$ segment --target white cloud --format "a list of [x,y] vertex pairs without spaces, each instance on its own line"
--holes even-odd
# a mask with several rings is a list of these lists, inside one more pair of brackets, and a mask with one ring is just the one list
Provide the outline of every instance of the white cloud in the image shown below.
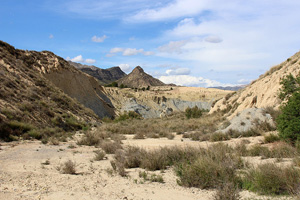
[[83,55],[79,55],[71,59],[69,56],[67,59],[72,61],[73,62],[84,62],[84,60],[82,56]]
[[206,40],[204,41],[211,43],[219,43],[223,41],[220,37],[216,36],[209,36],[203,39]]
[[94,36],[90,39],[94,42],[99,43],[105,42],[104,41],[107,37],[108,36],[104,35],[101,37]]
[[128,64],[120,64],[119,66],[122,70],[123,71],[127,73],[131,71],[131,66]]
[[53,39],[54,37],[53,33],[52,35],[51,33],[49,36],[49,39]]
[[251,82],[253,80],[247,79],[241,79],[237,81],[239,84],[247,84]]
[[90,64],[92,64],[96,62],[96,60],[92,59],[85,59],[85,61],[83,62]]
[[143,55],[148,56],[156,54],[155,53],[151,51],[145,51],[144,50]]
[[134,48],[128,48],[124,50],[123,53],[124,56],[128,56],[137,55],[138,53],[142,53],[145,51],[142,49],[138,49],[138,50]]
[[176,69],[170,69],[166,70],[166,74],[169,75],[189,75],[191,71],[189,68],[180,68]]
[[155,21],[159,21],[176,18],[186,16],[190,16],[198,14],[206,8],[209,1],[205,0],[175,0],[175,1],[157,8],[149,9],[147,9],[140,11],[136,14],[130,17],[128,20],[132,22],[136,22]]
[[92,64],[96,62],[96,60],[92,59],[85,59],[81,56],[83,55],[79,55],[73,58],[67,57],[66,60],[71,60],[73,62],[78,62]]
[[188,42],[184,40],[180,41],[170,41],[168,44],[164,45],[158,47],[158,49],[160,52],[175,53],[181,53],[182,51],[182,47]]
[[173,83],[177,85],[195,87],[207,87],[226,86],[232,86],[232,84],[224,84],[214,80],[206,79],[202,77],[199,77],[187,75],[174,75],[170,76],[162,76],[158,79],[165,83],[170,84],[168,83]]
[[116,53],[122,52],[125,50],[123,48],[115,47],[117,48],[112,48],[110,51],[110,53],[113,53],[111,54]]
[[117,48],[113,48],[110,50],[110,54],[107,54],[106,57],[110,57],[115,56],[116,53],[118,53],[122,52],[122,55],[125,56],[131,56],[139,54],[142,54],[146,56],[154,55],[154,52],[150,51],[144,51],[144,49],[128,48],[124,49],[124,48],[115,47]]

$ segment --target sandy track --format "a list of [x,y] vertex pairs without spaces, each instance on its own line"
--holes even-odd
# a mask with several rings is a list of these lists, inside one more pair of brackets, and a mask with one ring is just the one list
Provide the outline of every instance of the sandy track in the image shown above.
[[[187,200],[202,199],[213,199],[214,190],[202,190],[195,188],[185,188],[177,185],[175,176],[171,168],[162,173],[158,171],[154,172],[163,176],[165,183],[157,183],[143,182],[138,176],[138,172],[143,169],[130,169],[128,173],[129,177],[125,178],[118,175],[111,175],[107,169],[111,169],[110,162],[112,155],[108,155],[108,159],[101,161],[93,161],[95,147],[89,147],[85,146],[72,149],[67,147],[75,142],[64,143],[56,146],[42,144],[38,141],[27,141],[16,143],[2,143],[0,154],[0,199],[62,199],[99,199],[108,200],[112,199],[163,200],[168,199],[172,200],[183,199]],[[188,141],[181,141],[180,137],[176,136],[174,140],[155,139],[139,140],[128,139],[124,141],[124,145],[131,145],[147,147],[154,148],[167,145],[188,145]],[[76,162],[76,169],[77,175],[61,174],[56,168],[69,159]],[[261,197],[247,191],[242,192],[243,199],[265,199]],[[49,165],[41,165],[47,160],[51,161]],[[199,145],[199,142],[190,142],[191,145]]]

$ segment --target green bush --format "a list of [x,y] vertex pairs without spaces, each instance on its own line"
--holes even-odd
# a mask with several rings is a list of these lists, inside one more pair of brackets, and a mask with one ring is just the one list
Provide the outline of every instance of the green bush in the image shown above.
[[298,93],[293,93],[293,94],[289,99],[287,103],[282,107],[282,114],[278,116],[277,123],[277,127],[279,132],[279,136],[283,139],[289,141],[293,143],[297,140],[300,140],[300,93],[296,92]]
[[140,119],[142,118],[141,115],[133,111],[129,111],[127,112],[125,111],[124,113],[119,116],[115,119],[115,122],[124,121],[130,119]]
[[272,143],[276,141],[279,141],[280,139],[278,135],[274,134],[271,134],[264,136],[264,142],[267,143]]
[[185,116],[189,119],[192,118],[200,118],[202,115],[204,110],[203,109],[199,109],[196,105],[195,107],[191,108],[190,107],[186,108],[185,112]]

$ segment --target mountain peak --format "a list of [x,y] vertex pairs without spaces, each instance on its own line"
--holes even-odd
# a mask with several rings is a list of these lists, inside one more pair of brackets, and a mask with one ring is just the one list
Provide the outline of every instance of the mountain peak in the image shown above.
[[140,88],[150,86],[161,86],[166,85],[161,81],[144,72],[144,70],[139,66],[135,67],[132,72],[118,81],[119,84],[123,84],[129,86],[127,87],[136,88]]
[[136,72],[140,73],[144,73],[144,70],[139,66],[138,66],[134,68],[132,72],[133,73],[138,73]]

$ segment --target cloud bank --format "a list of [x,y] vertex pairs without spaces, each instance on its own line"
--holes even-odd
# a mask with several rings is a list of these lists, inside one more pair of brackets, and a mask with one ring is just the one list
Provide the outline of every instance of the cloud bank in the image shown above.
[[85,59],[81,56],[83,55],[79,55],[73,58],[67,57],[66,60],[69,60],[73,62],[79,62],[83,63],[92,64],[96,62],[96,60],[92,59]]

